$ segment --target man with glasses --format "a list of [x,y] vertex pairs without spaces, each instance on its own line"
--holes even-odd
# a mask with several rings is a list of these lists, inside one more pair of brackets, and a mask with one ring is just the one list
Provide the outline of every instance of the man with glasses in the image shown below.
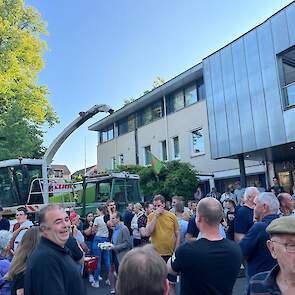
[[295,242],[295,218],[291,216],[283,217],[273,220],[266,229],[270,236],[270,240],[267,241],[267,246],[273,258],[277,260],[278,264],[273,268],[270,271],[259,273],[252,277],[249,287],[249,293],[252,295],[266,295],[274,294],[278,295],[285,294],[295,294]]
[[17,222],[13,230],[13,237],[14,241],[13,250],[15,252],[18,246],[18,245],[22,239],[28,228],[29,228],[34,225],[33,224],[29,219],[28,221],[27,211],[25,207],[19,207],[16,211],[16,218]]
[[278,199],[280,203],[280,216],[295,216],[295,210],[294,206],[295,202],[292,197],[289,193],[281,193],[278,195]]

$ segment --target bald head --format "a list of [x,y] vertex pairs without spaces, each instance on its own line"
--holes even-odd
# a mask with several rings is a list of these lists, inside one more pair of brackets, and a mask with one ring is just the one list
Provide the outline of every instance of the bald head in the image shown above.
[[223,218],[223,210],[221,205],[219,201],[214,198],[210,197],[207,197],[200,200],[197,206],[197,215],[204,218],[204,220],[208,225],[213,226],[219,225],[221,221]]

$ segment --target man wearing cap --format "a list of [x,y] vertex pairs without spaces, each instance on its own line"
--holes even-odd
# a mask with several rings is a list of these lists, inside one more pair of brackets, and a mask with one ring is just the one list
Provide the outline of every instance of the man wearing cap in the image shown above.
[[10,227],[10,223],[8,219],[4,217],[3,216],[3,209],[4,208],[0,207],[0,230],[5,230],[9,231]]
[[252,277],[249,287],[249,293],[252,295],[266,295],[270,294],[281,295],[295,294],[295,222],[295,218],[291,216],[286,216],[272,221],[266,230],[270,236],[270,240],[267,241],[267,246],[273,258],[277,259],[278,265],[271,269],[270,271],[259,273]]

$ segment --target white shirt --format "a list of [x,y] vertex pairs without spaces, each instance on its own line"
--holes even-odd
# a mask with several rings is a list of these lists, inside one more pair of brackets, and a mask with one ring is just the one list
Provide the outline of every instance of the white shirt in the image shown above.
[[[16,237],[15,242],[14,240],[14,245],[13,249],[15,252],[25,233],[26,233],[27,229],[24,229],[23,231],[22,229]],[[29,227],[33,226],[33,223],[29,220],[25,221],[25,222],[21,224],[20,228]]]
[[104,216],[99,216],[94,219],[94,224],[96,227],[96,236],[101,237],[106,237],[106,239],[109,235],[108,229],[106,223],[104,221]]

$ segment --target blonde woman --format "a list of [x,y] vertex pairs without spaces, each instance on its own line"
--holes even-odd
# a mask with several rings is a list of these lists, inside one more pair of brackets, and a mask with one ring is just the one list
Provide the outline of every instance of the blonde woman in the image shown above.
[[9,270],[6,276],[6,280],[11,281],[11,295],[24,295],[24,276],[26,268],[27,261],[36,247],[38,243],[40,238],[40,234],[39,227],[35,226],[27,230],[20,243],[16,251],[14,256]]

